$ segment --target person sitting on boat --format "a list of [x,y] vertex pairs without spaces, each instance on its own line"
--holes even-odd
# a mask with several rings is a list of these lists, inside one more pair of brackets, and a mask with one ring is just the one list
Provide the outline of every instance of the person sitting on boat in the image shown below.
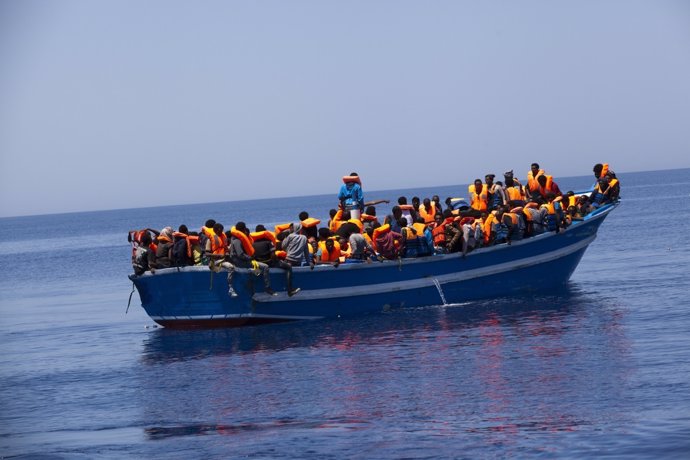
[[151,250],[150,246],[152,242],[152,238],[150,233],[147,231],[143,233],[142,232],[138,246],[136,248],[132,263],[135,275],[139,276],[150,270],[153,274],[155,271],[155,253]]
[[509,230],[506,239],[509,245],[513,240],[520,240],[524,238],[526,225],[525,223],[524,216],[521,212],[513,211],[506,205],[502,207],[503,211],[503,222]]
[[362,225],[361,221],[352,218],[350,211],[344,211],[342,214],[343,219],[343,223],[339,227],[335,233],[336,235],[341,236],[345,238],[349,238],[350,234],[355,232],[359,233],[361,230],[360,225]]
[[508,200],[502,181],[496,181],[489,190],[490,199],[489,204],[489,209],[496,209],[507,204]]
[[525,214],[525,224],[526,222],[525,236],[535,236],[544,233],[546,230],[546,216],[548,212],[545,208],[540,208],[540,200],[532,199],[523,207],[523,214]]
[[608,162],[603,164],[595,164],[593,168],[593,172],[595,177],[597,181],[604,178],[606,175],[610,175],[614,178],[616,178],[615,174],[609,167]]
[[362,262],[369,259],[375,252],[373,248],[362,233],[353,232],[348,239],[348,243],[350,250],[348,261],[355,262]]
[[264,263],[271,268],[279,268],[285,270],[286,274],[286,284],[288,295],[291,296],[300,291],[300,288],[293,288],[292,281],[292,265],[276,256],[275,236],[266,229],[264,225],[259,224],[255,227],[255,231],[250,234],[254,251],[254,258],[257,262]]
[[[407,225],[407,220],[403,216],[402,208],[398,205],[392,207],[391,213],[385,217],[384,221],[384,225],[387,224],[389,225],[392,231],[399,233],[401,232],[401,228]],[[401,226],[400,223],[401,219],[405,220],[405,225]]]
[[577,211],[577,215],[583,217],[592,212],[595,208],[592,206],[588,195],[580,195],[577,199],[577,205],[576,203]]
[[171,259],[173,244],[173,231],[171,227],[165,227],[160,233],[157,238],[156,258],[155,265],[156,268],[168,268],[172,266],[172,257]]
[[198,236],[191,235],[186,225],[183,224],[178,227],[178,231],[173,233],[173,245],[171,253],[171,257],[172,265],[177,267],[194,265],[193,249],[193,245],[198,243]]
[[382,259],[394,260],[399,258],[401,253],[404,249],[403,235],[392,230],[390,224],[385,224],[374,230],[372,237],[377,253]]
[[222,270],[227,271],[228,275],[227,279],[228,283],[228,295],[231,297],[238,297],[232,286],[232,277],[235,266],[226,259],[228,251],[228,243],[227,236],[224,232],[224,226],[216,221],[212,228],[205,227],[207,237],[204,252],[208,262],[209,269],[217,273]]
[[450,209],[446,209],[442,215],[436,215],[436,224],[432,230],[432,234],[435,254],[447,252],[446,245],[446,236],[445,229],[446,225],[452,224],[455,217]]
[[[422,204],[419,208],[419,213],[425,224],[428,225],[435,223],[436,211],[436,203],[431,201],[433,200],[428,198],[424,198]],[[414,221],[417,222],[417,220]]]
[[557,184],[550,175],[540,175],[537,180],[539,187],[534,193],[542,197],[543,200],[549,202],[549,195],[552,196],[551,201],[552,201],[554,197],[563,195]]
[[488,191],[486,187],[480,179],[475,179],[474,183],[468,187],[471,208],[478,212],[482,212],[487,211],[488,207]]
[[322,265],[331,265],[338,267],[340,263],[341,252],[340,249],[340,245],[334,238],[330,237],[317,243],[316,251],[314,254],[315,264]]
[[312,238],[316,239],[318,235],[317,233],[318,229],[318,224],[320,224],[320,220],[309,216],[309,213],[306,211],[301,211],[298,217],[305,233],[308,239]]
[[[229,237],[230,241],[228,254],[230,261],[235,267],[252,269],[257,276],[263,276],[264,286],[264,292],[270,295],[277,295],[271,288],[269,271],[269,267],[266,263],[256,261],[253,257],[255,252],[250,235],[250,233],[246,225],[243,221],[238,221],[229,233]],[[234,270],[229,272],[228,279],[229,286],[232,284],[232,276]]]
[[619,185],[618,180],[607,175],[600,179],[590,197],[590,201],[593,207],[597,208],[605,204],[613,202],[618,198],[619,190]]
[[213,228],[216,223],[215,219],[208,219],[205,223],[201,228],[199,234],[199,243],[202,249],[202,264],[209,264],[210,260],[206,252],[207,241],[211,238],[214,234]]
[[525,193],[523,188],[519,181],[514,178],[513,169],[504,173],[504,183],[503,187],[506,196],[507,204],[512,208],[525,205]]
[[431,200],[435,206],[436,214],[437,215],[443,216],[443,209],[439,195],[433,195]]
[[360,213],[364,211],[364,201],[360,178],[356,172],[352,172],[349,176],[343,176],[343,184],[340,189],[338,195],[338,199],[340,203],[341,209],[345,210],[354,211],[355,217],[359,218]]
[[286,261],[292,265],[293,267],[307,265],[311,265],[310,260],[311,259],[308,247],[308,238],[304,234],[301,223],[293,223],[290,228],[290,233],[281,241],[281,247],[286,253]]
[[[402,216],[406,219],[407,223],[402,227],[411,225],[414,221],[417,216],[417,212],[415,210],[414,205],[409,205],[405,196],[398,197],[398,206],[402,212]],[[395,231],[400,231],[393,228],[391,228]],[[400,220],[397,217],[396,220]]]
[[374,205],[370,205],[366,207],[365,212],[361,217],[363,225],[363,229],[365,232],[376,227],[380,226],[380,222],[378,221],[376,213],[376,209]]
[[403,257],[420,257],[433,255],[433,236],[425,223],[423,218],[420,216],[412,226],[403,228],[401,233],[404,237],[405,247]]

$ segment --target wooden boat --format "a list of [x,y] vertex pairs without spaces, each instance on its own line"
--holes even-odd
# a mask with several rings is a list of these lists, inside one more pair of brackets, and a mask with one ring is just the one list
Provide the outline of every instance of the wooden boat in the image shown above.
[[246,269],[236,269],[233,282],[237,297],[228,296],[227,272],[213,273],[206,265],[161,269],[138,276],[129,275],[140,295],[142,307],[156,323],[170,328],[233,327],[290,321],[353,316],[401,308],[464,302],[471,300],[542,291],[564,285],[573,273],[590,243],[595,239],[600,225],[618,203],[603,206],[558,233],[550,232],[512,242],[478,249],[466,255],[455,253],[389,261],[339,265],[318,265],[313,269],[297,266],[293,271],[293,285],[301,288],[301,292],[291,297],[286,293],[284,271],[271,268],[271,283],[278,296],[264,294],[262,279]]

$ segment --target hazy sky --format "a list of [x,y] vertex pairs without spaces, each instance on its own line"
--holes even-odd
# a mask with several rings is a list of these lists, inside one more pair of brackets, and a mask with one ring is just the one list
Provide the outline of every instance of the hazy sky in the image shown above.
[[367,191],[466,183],[489,172],[499,174],[512,168],[521,179],[535,160],[556,177],[590,174],[593,163],[607,161],[618,172],[690,167],[690,0],[468,1],[182,1],[0,0],[0,216],[181,204],[337,192],[343,175],[357,170]]

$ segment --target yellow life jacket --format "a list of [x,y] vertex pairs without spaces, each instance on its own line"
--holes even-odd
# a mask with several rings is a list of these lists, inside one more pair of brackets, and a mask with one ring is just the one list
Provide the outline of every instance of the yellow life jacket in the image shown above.
[[507,197],[509,201],[515,201],[524,200],[524,193],[519,186],[513,186],[511,187],[506,187],[505,189]]

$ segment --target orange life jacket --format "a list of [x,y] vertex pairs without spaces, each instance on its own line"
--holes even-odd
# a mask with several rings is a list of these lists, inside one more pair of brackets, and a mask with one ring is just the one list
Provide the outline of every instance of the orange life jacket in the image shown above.
[[445,230],[446,226],[454,221],[455,217],[449,217],[444,220],[441,224],[435,227],[432,231],[433,241],[436,246],[442,246],[446,244]]
[[251,238],[243,232],[239,231],[233,226],[231,229],[231,235],[235,238],[239,239],[246,254],[251,257],[253,256],[255,251],[253,245]]
[[513,225],[516,227],[518,226],[519,222],[519,216],[515,213],[511,212],[507,212],[503,215],[510,217],[511,220]]
[[609,165],[608,163],[604,163],[603,166],[601,173],[599,177],[600,179],[605,177],[609,170]]
[[524,193],[519,186],[514,186],[510,187],[506,187],[505,190],[509,201],[515,201],[524,200]]
[[192,236],[179,232],[174,232],[172,237],[185,238],[186,240],[187,251],[187,255],[191,260],[193,252],[192,246],[199,243],[199,236],[194,235]]
[[353,218],[348,220],[349,223],[354,223],[359,228],[359,232],[362,233],[363,231],[363,223],[359,219],[355,219]]
[[315,218],[309,217],[301,222],[302,226],[306,228],[314,227],[318,225],[321,221],[320,220]]
[[212,254],[217,255],[225,255],[227,250],[227,239],[225,234],[217,235],[213,234],[213,236],[209,240],[211,243],[211,250]]
[[274,229],[276,235],[281,233],[286,230],[290,228],[291,224],[292,223],[286,223],[284,224],[277,224]]
[[425,207],[423,203],[420,207],[419,210],[420,215],[424,218],[425,222],[425,223],[429,224],[435,221],[436,207],[433,201],[430,205],[430,209],[428,211]]
[[377,250],[376,241],[378,237],[387,233],[391,230],[390,224],[384,224],[374,229],[372,237],[372,245],[376,251]]
[[332,233],[335,233],[343,223],[342,219],[343,211],[339,209],[331,220],[329,227]]
[[553,193],[554,190],[553,185],[553,177],[549,175],[546,175],[546,185],[542,187],[540,184],[538,187],[539,193],[544,197],[545,197],[547,193]]
[[273,243],[275,244],[277,240],[276,241],[276,237],[274,233],[267,230],[263,230],[265,231],[254,232],[250,233],[250,236],[253,241],[269,240]]
[[486,185],[482,185],[482,189],[480,193],[476,193],[476,188],[474,184],[473,184],[468,187],[469,195],[470,193],[471,207],[474,209],[480,211],[486,211],[488,208],[488,191]]
[[533,174],[531,170],[527,173],[527,175],[528,187],[530,191],[534,191],[538,190],[539,186],[539,184],[537,180],[540,175],[544,175],[545,174],[543,169],[540,169],[535,177]]
[[358,183],[361,187],[361,180],[359,176],[343,176],[342,181],[343,179],[343,183],[354,182]]
[[484,235],[484,244],[488,244],[490,240],[492,226],[494,222],[497,222],[494,212],[491,212],[483,223],[482,228]]
[[319,241],[318,246],[321,251],[321,261],[328,262],[333,262],[340,259],[342,254],[339,245],[335,244],[333,248],[333,251],[329,253],[326,247],[326,241]]

